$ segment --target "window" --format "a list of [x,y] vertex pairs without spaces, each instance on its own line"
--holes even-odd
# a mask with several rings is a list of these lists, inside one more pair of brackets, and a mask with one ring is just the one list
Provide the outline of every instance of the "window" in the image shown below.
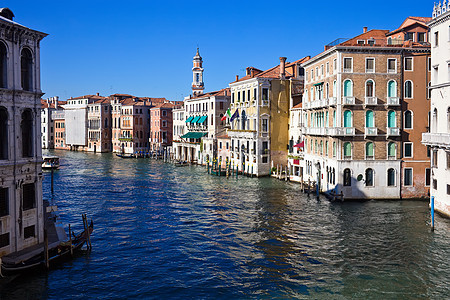
[[262,132],[268,132],[268,119],[262,119]]
[[396,118],[395,111],[391,110],[388,113],[388,128],[393,128],[397,127],[396,124]]
[[25,227],[24,230],[24,239],[35,237],[35,226],[33,225],[31,226]]
[[404,90],[405,88],[404,94],[405,92],[405,98],[412,98],[413,96],[413,86],[411,81],[409,80],[405,82],[405,86]]
[[366,143],[366,154],[365,152],[366,159],[374,159],[374,146],[373,142],[370,142]]
[[437,190],[437,180],[435,179],[433,179],[433,189]]
[[7,51],[6,47],[4,43],[0,43],[0,88],[7,88]]
[[425,186],[430,186],[431,180],[431,170],[430,168],[426,168],[425,171]]
[[365,44],[365,40],[357,40],[357,44],[360,45],[364,45]]
[[343,185],[346,186],[351,186],[351,170],[347,168],[344,171]]
[[412,186],[413,182],[412,173],[412,168],[405,168],[404,171],[404,186]]
[[395,170],[391,168],[389,170],[388,168],[387,175],[387,186],[395,186]]
[[0,217],[6,216],[9,215],[9,201],[8,192],[8,188],[0,188]]
[[375,59],[373,58],[366,58],[366,73],[371,73],[375,72]]
[[8,159],[8,116],[7,109],[4,107],[0,107],[0,160],[3,160]]
[[404,116],[404,128],[407,129],[411,129],[413,128],[413,124],[412,120],[413,120],[412,112],[408,110],[406,110]]
[[27,91],[31,91],[33,87],[32,86],[32,55],[30,50],[26,48],[23,48],[21,54],[21,81],[22,89]]
[[344,159],[351,159],[352,155],[352,150],[351,143],[349,142],[345,142],[343,146],[344,150]]
[[366,127],[375,127],[374,124],[374,112],[371,110],[370,110],[366,112]]
[[1,234],[0,237],[0,248],[8,246],[10,243],[10,233],[8,232],[9,233]]
[[23,211],[28,210],[34,208],[36,204],[35,201],[35,187],[34,183],[29,183],[31,184],[24,184],[23,187],[22,193],[22,197],[23,205],[22,203],[23,209]]
[[352,58],[345,57],[344,60],[344,70],[342,71],[347,72],[352,72]]
[[405,142],[404,145],[404,156],[405,158],[409,158],[413,157],[413,144],[410,142]]
[[366,97],[374,97],[374,82],[372,80],[368,80],[367,82],[366,80]]
[[407,71],[413,71],[413,58],[411,57],[405,57],[404,62],[405,66],[404,64],[404,70]]
[[438,46],[439,44],[439,33],[437,30],[434,34],[434,46]]
[[345,80],[344,83],[344,97],[351,97],[353,94],[352,88],[352,84],[351,80]]
[[405,41],[411,40],[412,42],[414,39],[414,33],[410,32],[407,32],[405,36]]
[[388,82],[388,97],[397,97],[397,94],[396,81],[392,80]]
[[333,66],[334,74],[336,72],[337,68],[337,60],[335,59],[333,59]]
[[396,59],[390,58],[387,60],[388,68],[388,73],[396,73]]
[[331,147],[333,147],[332,152],[333,150],[333,157],[336,157],[336,142],[333,142],[333,146]]
[[269,100],[269,92],[268,88],[263,88],[262,91],[262,100]]
[[367,40],[367,44],[373,46],[375,44],[375,40],[372,38]]
[[446,152],[447,167],[447,169],[450,169],[450,151]]
[[344,127],[352,127],[352,114],[350,110],[346,110],[345,112],[344,110]]
[[430,73],[431,69],[431,57],[428,57],[427,60],[427,69]]
[[30,109],[26,109],[22,114],[21,128],[22,140],[22,157],[32,157],[33,155],[33,124],[32,113]]
[[433,150],[432,153],[432,167],[437,167],[438,161],[438,152],[437,150]]
[[324,76],[324,65],[321,65],[321,76]]
[[369,168],[365,170],[365,186],[374,186],[374,173],[373,169]]
[[327,62],[326,65],[326,73],[328,76],[329,72],[329,62]]
[[420,33],[417,33],[417,42],[421,43],[425,43],[425,41],[426,33],[422,32],[418,32]]

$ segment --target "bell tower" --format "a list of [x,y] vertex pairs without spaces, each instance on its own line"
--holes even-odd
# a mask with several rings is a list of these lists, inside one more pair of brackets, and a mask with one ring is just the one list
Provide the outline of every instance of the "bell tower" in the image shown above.
[[203,63],[202,58],[199,53],[199,48],[197,48],[197,50],[196,54],[193,59],[193,67],[192,69],[193,73],[193,77],[192,88],[193,96],[196,96],[203,93],[204,89],[203,74],[202,61]]

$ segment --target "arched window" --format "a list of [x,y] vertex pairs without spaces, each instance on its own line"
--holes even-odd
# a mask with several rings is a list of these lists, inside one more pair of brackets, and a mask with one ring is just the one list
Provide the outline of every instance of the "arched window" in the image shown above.
[[4,107],[0,107],[0,160],[3,160],[8,159],[8,116],[7,109]]
[[242,130],[246,130],[246,121],[247,119],[246,114],[244,110],[243,109],[241,115],[242,121],[241,128]]
[[344,110],[344,127],[352,127],[352,114],[350,110],[346,110],[345,112]]
[[394,80],[390,80],[388,83],[388,97],[397,97],[397,91],[396,82]]
[[337,126],[336,123],[337,122],[336,117],[336,110],[334,110],[333,113],[333,127],[336,127]]
[[389,142],[388,145],[388,159],[396,159],[396,144],[393,142]]
[[368,80],[367,82],[366,80],[366,89],[365,93],[366,97],[373,97],[374,95],[374,82],[372,80]]
[[433,117],[432,132],[437,132],[438,118],[438,113],[437,108],[434,108],[433,113]]
[[7,49],[4,43],[0,42],[0,88],[7,88]]
[[318,152],[318,142],[319,141],[315,140],[314,150],[317,155]]
[[447,129],[450,133],[450,107],[448,107],[447,112]]
[[329,113],[327,110],[326,114],[325,125],[325,127],[329,127]]
[[391,109],[388,113],[388,126],[389,128],[393,128],[396,127],[396,116],[394,111],[392,110]]
[[352,150],[351,143],[349,142],[345,142],[343,146],[344,150],[344,159],[351,159],[352,155]]
[[332,148],[333,157],[336,157],[336,142],[333,142],[333,146],[332,144],[333,150]]
[[329,151],[328,147],[329,149],[329,143],[327,140],[325,143],[325,155],[328,156]]
[[405,98],[412,98],[413,96],[413,86],[412,81],[409,80],[405,82],[405,89],[404,87]]
[[[108,128],[108,120],[109,119],[105,118],[105,128]],[[141,118],[141,120],[142,120],[142,119]]]
[[332,184],[335,184],[335,168],[333,168],[332,171]]
[[333,81],[333,96],[336,97],[337,95],[337,86],[336,81]]
[[325,98],[328,99],[329,97],[329,83],[327,82],[325,86]]
[[430,89],[431,85],[431,80],[428,84],[427,97],[429,99],[431,99],[431,87]]
[[373,142],[369,142],[367,143],[366,144],[366,148],[365,146],[366,154],[366,159],[374,159],[374,146]]
[[320,155],[323,155],[323,141],[320,141]]
[[365,170],[365,185],[368,186],[374,186],[374,173],[373,169],[369,168]]
[[351,170],[347,168],[345,170],[344,168],[343,181],[343,185],[346,186],[351,186]]
[[387,186],[395,186],[395,170],[391,168],[389,170],[388,168],[387,175]]
[[30,109],[26,109],[22,114],[21,128],[22,138],[22,157],[32,157],[33,155],[33,120],[32,113]]
[[349,96],[347,97],[353,96],[353,93],[352,84],[351,80],[345,80],[344,83],[344,97],[345,97]]
[[413,127],[413,119],[412,112],[408,110],[404,112],[404,128],[407,129],[412,129]]
[[32,55],[30,50],[26,48],[23,48],[21,54],[21,79],[22,89],[25,90],[30,91],[33,89],[32,84],[32,61],[33,63]]
[[305,90],[304,95],[304,100],[305,98],[304,102],[308,102],[309,101],[308,96],[308,90]]
[[374,124],[374,112],[372,110],[368,110],[366,113],[366,127],[375,127]]

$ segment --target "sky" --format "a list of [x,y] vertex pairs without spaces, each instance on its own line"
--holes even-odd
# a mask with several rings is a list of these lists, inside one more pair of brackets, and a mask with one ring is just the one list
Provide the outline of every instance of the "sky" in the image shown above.
[[53,0],[0,0],[0,7],[9,7],[15,15],[14,21],[33,29],[50,34],[41,43],[41,88],[45,94],[43,98],[59,96],[61,100],[96,93],[106,96],[116,93],[123,93],[144,97],[163,97],[172,101],[179,101],[191,93],[192,73],[192,60],[198,46],[203,60],[205,92],[226,88],[236,75],[244,76],[246,67],[251,66],[264,70],[279,64],[279,57],[284,56],[291,62],[308,55],[314,56],[323,51],[324,46],[338,38],[349,38],[360,34],[366,25],[369,29],[397,29],[407,16],[431,17],[433,1],[327,1],[244,1],[188,1],[130,0],[126,1],[82,0],[71,1]]

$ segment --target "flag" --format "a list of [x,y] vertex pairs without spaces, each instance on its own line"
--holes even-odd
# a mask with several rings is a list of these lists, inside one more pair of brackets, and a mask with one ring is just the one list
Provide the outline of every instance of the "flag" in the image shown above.
[[301,142],[293,146],[294,147],[300,148],[304,148],[304,141]]
[[229,119],[231,116],[231,112],[229,108],[228,108],[225,114],[221,119],[221,121],[225,121],[228,115]]
[[239,113],[237,109],[233,114],[230,119],[230,121],[231,123],[234,119],[239,118]]

